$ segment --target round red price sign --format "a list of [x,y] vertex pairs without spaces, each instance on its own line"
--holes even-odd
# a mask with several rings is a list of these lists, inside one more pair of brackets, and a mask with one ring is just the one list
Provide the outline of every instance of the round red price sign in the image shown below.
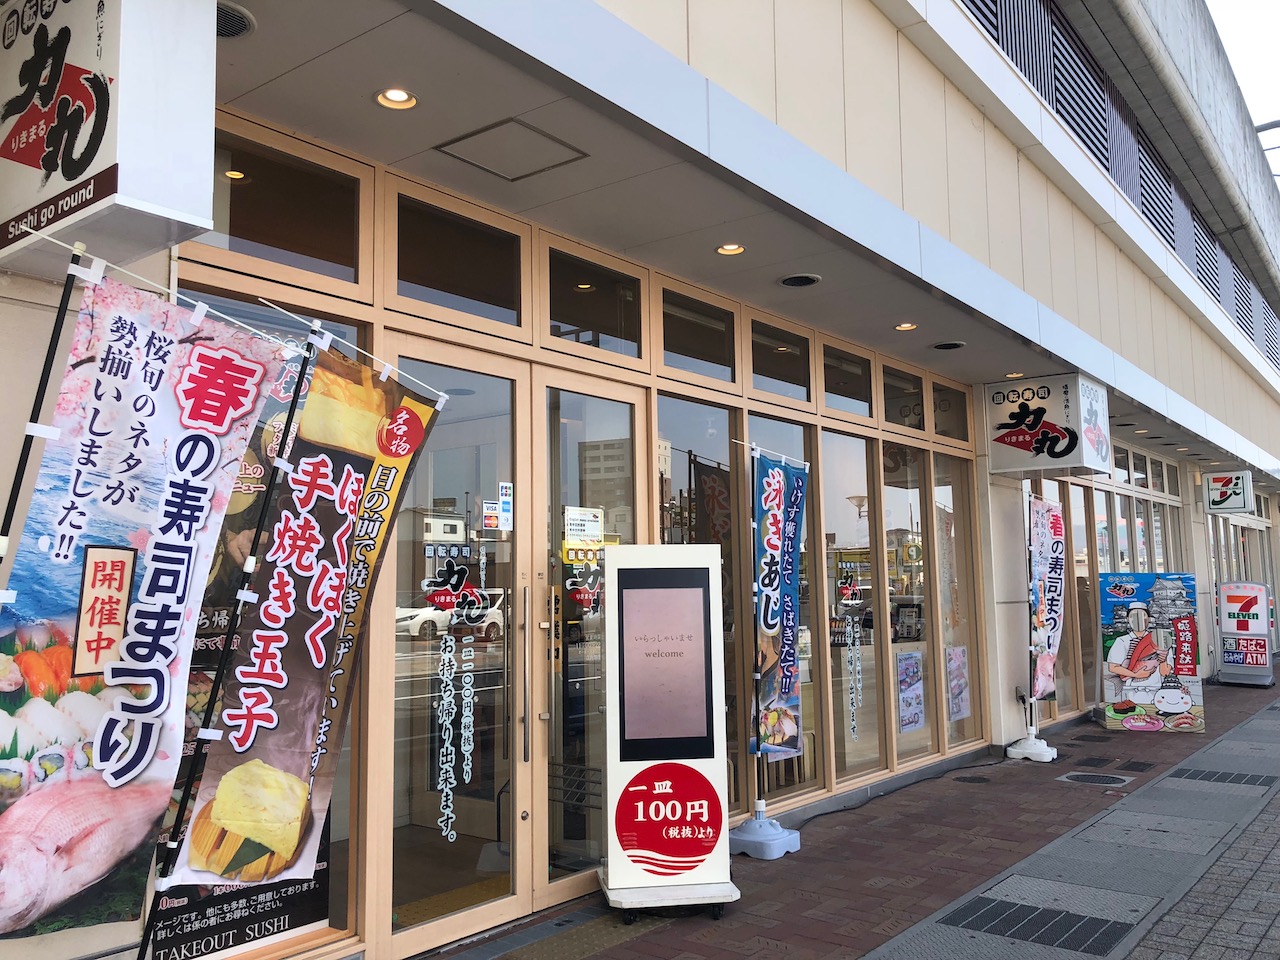
[[647,872],[661,876],[672,876],[694,869],[704,862],[719,841],[723,824],[723,812],[720,797],[711,783],[703,774],[685,764],[665,762],[652,765],[632,778],[623,792],[615,812],[615,830],[621,847],[630,860]]

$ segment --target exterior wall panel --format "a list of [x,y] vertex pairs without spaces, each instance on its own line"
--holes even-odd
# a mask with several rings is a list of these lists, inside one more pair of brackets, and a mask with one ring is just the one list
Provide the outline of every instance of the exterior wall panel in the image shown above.
[[950,236],[947,191],[946,117],[943,74],[905,37],[899,37],[899,46],[903,188],[903,209],[942,236]]
[[845,96],[841,0],[790,0],[775,7],[776,81],[777,123],[783,128],[840,167],[845,169]]

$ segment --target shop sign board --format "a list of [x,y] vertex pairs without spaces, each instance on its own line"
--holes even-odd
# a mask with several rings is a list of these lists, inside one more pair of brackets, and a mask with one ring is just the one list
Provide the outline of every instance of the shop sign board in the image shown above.
[[1210,473],[1205,475],[1203,479],[1204,505],[1207,512],[1213,514],[1228,514],[1251,513],[1255,505],[1251,470],[1225,473]]
[[627,891],[643,890],[647,906],[662,902],[664,891],[694,885],[729,884],[729,855],[725,729],[722,603],[719,545],[608,546],[605,568],[605,670],[606,692],[606,860],[601,877],[612,902]]
[[1104,724],[1108,729],[1141,732],[1204,733],[1205,727],[1203,688],[1199,675],[1195,580],[1191,573],[1103,573],[1099,589],[1104,670]]
[[216,32],[214,0],[17,0],[0,6],[0,261],[6,268],[41,276],[65,275],[65,253],[27,231],[36,229],[68,242],[81,241],[109,262],[127,263],[212,228]]
[[1226,682],[1268,686],[1274,680],[1270,649],[1271,615],[1271,600],[1267,585],[1255,582],[1229,582],[1218,585],[1218,621],[1221,649],[1221,679]]
[[1112,465],[1107,393],[1103,386],[1077,373],[1029,380],[1006,381],[984,386],[988,428],[986,448],[992,473],[1013,473],[1072,470],[1110,473]]

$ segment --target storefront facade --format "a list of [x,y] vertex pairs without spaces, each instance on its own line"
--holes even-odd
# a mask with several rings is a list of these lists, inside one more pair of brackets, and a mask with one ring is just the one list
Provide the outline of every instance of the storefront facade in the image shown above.
[[[334,860],[359,871],[361,839],[386,855],[391,876],[332,876],[334,898],[354,890],[352,909],[389,928],[394,954],[406,956],[594,889],[602,828],[603,721],[599,646],[574,581],[572,520],[584,509],[600,511],[604,542],[718,542],[723,549],[731,812],[745,817],[756,786],[740,733],[750,724],[753,636],[735,627],[751,623],[747,500],[751,443],[810,465],[813,486],[802,571],[801,661],[803,757],[768,765],[767,795],[779,810],[985,745],[978,592],[974,578],[974,450],[970,390],[961,384],[432,187],[286,137],[245,119],[223,115],[218,134],[219,177],[230,187],[212,234],[180,247],[175,266],[180,290],[250,324],[273,325],[259,297],[301,316],[343,321],[338,331],[448,395],[398,525],[396,555],[386,568],[368,656],[368,685],[351,749],[351,774],[394,787],[335,805]],[[493,612],[476,632],[476,729],[471,782],[439,788],[439,638],[458,631],[422,586],[443,549],[472,563],[472,582],[490,597]],[[273,183],[308,194],[327,180],[347,202],[317,207],[312,222],[297,230],[271,217]],[[485,530],[482,503],[498,499],[500,483],[512,483],[512,530]],[[886,695],[910,672],[916,700]],[[359,903],[361,890],[387,898]]]
[[[135,268],[163,286],[264,331],[295,337],[309,319],[446,395],[400,516],[373,603],[368,644],[329,819],[328,922],[275,931],[256,957],[410,957],[594,891],[603,838],[604,701],[598,616],[600,544],[709,542],[722,546],[730,817],[747,817],[758,783],[746,742],[752,716],[751,446],[808,466],[811,480],[801,568],[800,705],[801,756],[767,764],[764,787],[771,815],[849,802],[860,789],[914,778],[1000,750],[1027,730],[1015,690],[1027,684],[1026,503],[1034,495],[1063,506],[1069,590],[1054,702],[1040,703],[1042,727],[1082,718],[1103,699],[1097,585],[1105,572],[1196,573],[1204,677],[1214,672],[1213,583],[1226,579],[1274,580],[1273,495],[1280,466],[1280,374],[1189,291],[1197,279],[1141,259],[1160,242],[1142,222],[1091,222],[1100,183],[1076,141],[1015,145],[1008,117],[1030,90],[964,6],[908,35],[901,3],[816,4],[762,47],[752,18],[638,4],[558,1],[543,12],[680,92],[650,103],[637,87],[592,74],[537,23],[467,4],[388,4],[310,33],[279,71],[259,44],[282,39],[289,25],[258,9],[258,34],[221,41],[211,230]],[[983,384],[1080,370],[1110,390],[1112,472],[999,476],[988,470]],[[1257,505],[1251,515],[1205,516],[1200,473],[1225,462],[1254,468]],[[463,748],[441,704],[459,693],[441,671],[443,639],[466,643],[473,727]],[[464,628],[432,596],[442,561],[468,567],[466,586],[484,599],[485,618]],[[999,108],[982,113],[964,68],[947,75],[929,59],[946,40],[997,77]],[[829,80],[796,67],[807,52],[821,63],[834,40],[844,69],[838,125],[824,123]],[[710,97],[731,137],[701,145],[675,104]],[[14,326],[48,313],[51,289],[17,277]],[[88,956],[91,939],[60,933],[23,942],[33,955]],[[370,95],[396,81],[412,88],[418,107],[398,112]],[[785,82],[763,85],[747,66],[763,57]],[[44,350],[37,325],[17,339],[24,357]],[[893,74],[882,109],[861,95]],[[1227,411],[1252,403],[1262,412],[1233,423]]]

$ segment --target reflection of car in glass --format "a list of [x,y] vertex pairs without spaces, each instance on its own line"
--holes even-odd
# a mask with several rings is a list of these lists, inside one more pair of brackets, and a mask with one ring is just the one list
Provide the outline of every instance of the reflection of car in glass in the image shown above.
[[414,607],[397,607],[396,612],[396,632],[398,636],[424,640],[428,642],[434,641],[439,635],[448,633],[471,632],[489,642],[499,640],[505,634],[505,623],[504,608],[506,591],[502,589],[480,591],[486,599],[488,607],[480,620],[474,627],[460,622],[454,623],[452,612],[432,606]]

